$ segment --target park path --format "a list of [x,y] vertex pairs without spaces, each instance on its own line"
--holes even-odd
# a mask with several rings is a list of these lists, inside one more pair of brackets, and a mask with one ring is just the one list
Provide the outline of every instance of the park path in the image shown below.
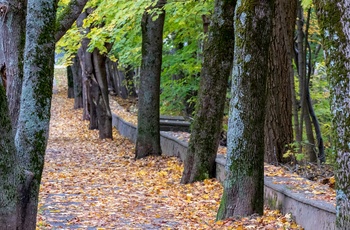
[[88,121],[82,121],[82,110],[73,110],[73,99],[67,99],[65,89],[59,89],[58,93],[54,94],[52,105],[52,116],[50,126],[50,135],[47,149],[40,193],[38,224],[38,229],[213,229],[215,217],[222,191],[221,185],[213,180],[187,185],[179,184],[182,168],[181,164],[176,158],[162,157],[145,159],[136,161],[133,159],[134,145],[114,131],[114,140],[98,140],[98,131],[88,129]]

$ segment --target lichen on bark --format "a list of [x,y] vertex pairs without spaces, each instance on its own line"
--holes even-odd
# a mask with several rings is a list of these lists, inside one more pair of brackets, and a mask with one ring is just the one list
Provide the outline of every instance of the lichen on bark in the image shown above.
[[20,229],[35,229],[36,219],[36,211],[38,200],[38,195],[44,161],[45,152],[48,136],[52,89],[54,61],[55,35],[55,26],[56,0],[28,0],[27,14],[26,41],[24,57],[24,76],[21,99],[21,104],[15,141],[19,162],[22,168],[32,173],[33,178],[27,191],[23,191],[22,197],[28,197],[28,200],[21,200],[21,212],[22,224]]
[[18,180],[17,176],[18,172],[18,167],[16,167],[16,152],[13,135],[11,121],[8,108],[5,90],[4,86],[0,82],[0,131],[0,183],[0,220],[1,226],[9,229],[13,229],[15,228],[16,214],[17,194]]
[[224,183],[224,191],[218,214],[216,219],[224,219],[233,216],[243,216],[250,215],[254,213],[263,214],[263,180],[264,136],[265,106],[266,94],[266,81],[268,74],[268,64],[271,32],[272,26],[273,1],[257,1],[245,0],[237,2],[235,18],[235,50],[233,75],[232,82],[228,133],[227,163],[225,169],[226,177]]
[[349,144],[350,140],[350,53],[350,15],[349,10],[350,4],[350,0],[314,0],[315,5],[317,10],[317,14],[323,37],[323,42],[326,54],[326,62],[328,69],[328,73],[331,89],[331,107],[333,119],[332,121],[333,125],[334,152],[336,156],[336,168],[335,172],[337,188],[336,203],[336,229],[347,229],[350,224],[350,188],[349,184],[350,178],[350,167],[348,162],[350,161],[350,148]]
[[198,99],[193,123],[191,129],[191,137],[185,161],[184,171],[182,176],[181,183],[189,183],[215,177],[216,169],[216,165],[215,160],[218,147],[220,134],[222,130],[222,122],[229,76],[232,68],[234,45],[234,35],[233,18],[236,1],[227,1],[215,0],[214,14],[212,16],[207,40],[205,41],[203,54],[204,58],[201,71],[200,83]]

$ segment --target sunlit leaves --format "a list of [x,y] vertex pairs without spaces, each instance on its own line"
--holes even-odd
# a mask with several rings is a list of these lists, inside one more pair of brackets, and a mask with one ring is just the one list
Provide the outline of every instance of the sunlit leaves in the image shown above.
[[310,8],[312,4],[312,0],[302,0],[301,3],[304,9]]
[[64,53],[64,58],[63,56],[62,61],[69,65],[71,63],[71,59],[75,56],[80,46],[81,38],[82,40],[83,36],[78,28],[75,23],[74,24],[71,29],[67,31],[65,35],[57,42],[56,47],[56,53]]

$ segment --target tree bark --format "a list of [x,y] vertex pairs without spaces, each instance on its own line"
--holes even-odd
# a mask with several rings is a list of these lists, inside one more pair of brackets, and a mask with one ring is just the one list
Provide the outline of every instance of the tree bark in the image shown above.
[[136,88],[135,89],[134,78],[134,70],[129,64],[125,69],[125,76],[127,92],[128,97],[132,97],[133,98],[137,97]]
[[21,224],[19,229],[35,229],[39,189],[44,162],[45,151],[48,137],[52,89],[52,85],[54,69],[54,57],[55,41],[54,37],[55,27],[56,5],[55,0],[28,0],[26,34],[26,41],[24,57],[24,75],[18,124],[15,141],[17,152],[17,158],[21,166],[33,174],[33,178],[29,185],[28,192],[25,188],[20,195],[20,206]]
[[96,90],[97,91],[94,99],[94,103],[95,103],[98,122],[99,136],[100,139],[108,138],[112,138],[112,115],[110,110],[108,92],[107,75],[105,65],[106,60],[106,56],[99,53],[99,50],[95,48],[93,52],[93,58],[94,76],[93,74],[94,79],[92,81],[97,83]]
[[122,98],[125,99],[128,97],[128,91],[126,85],[124,84],[125,80],[125,73],[121,70],[118,67],[118,63],[116,62],[109,61],[109,68],[110,74],[113,80],[115,90],[117,95]]
[[28,0],[28,8],[27,1],[8,1],[2,0],[0,4],[0,24],[1,28],[0,45],[1,80],[6,75],[7,91],[7,106],[2,82],[0,86],[0,127],[1,131],[0,138],[0,178],[0,204],[0,229],[8,229],[30,230],[36,228],[36,218],[39,188],[44,161],[45,152],[48,136],[54,64],[56,4],[56,0]]
[[[305,127],[306,135],[308,143],[305,147],[306,154],[311,162],[315,162],[317,159],[313,149],[315,143],[314,139],[312,126],[311,121],[309,114],[309,110],[307,102],[306,94],[308,81],[307,82],[306,67],[307,63],[306,62],[306,52],[307,30],[304,34],[304,22],[303,9],[300,0],[298,0],[298,7],[297,12],[298,10],[297,31],[297,63],[299,82],[300,104],[301,108],[300,119],[299,126],[300,124],[299,131],[300,131],[299,135],[302,139],[304,129],[303,127],[305,122]],[[300,141],[299,146],[299,151],[302,152],[302,144]]]
[[[90,42],[88,38],[84,37],[81,42],[81,47],[78,51],[78,55],[80,62],[82,75],[83,99],[83,120],[90,120],[90,129],[94,129],[98,127],[95,121],[91,122],[91,117],[92,115],[94,119],[95,117],[93,113],[91,116],[91,111],[95,111],[89,107],[91,107],[91,96],[90,87],[93,68],[92,65],[91,53],[87,52],[87,50],[89,42]],[[83,25],[83,21],[88,15],[87,11],[85,11],[78,17],[77,21],[77,25],[78,27],[82,27]],[[86,35],[89,31],[90,30],[86,27],[84,32]]]
[[0,185],[0,222],[1,224],[0,229],[16,229],[17,223],[17,201],[18,197],[17,190],[19,182],[18,174],[19,176],[19,167],[16,166],[17,161],[16,156],[16,152],[12,127],[8,108],[6,95],[5,88],[0,77],[1,84],[0,85],[0,131]]
[[232,84],[232,97],[230,103],[230,113],[228,129],[228,137],[227,160],[225,170],[226,174],[226,178],[224,182],[224,190],[217,216],[217,219],[222,219],[234,216],[246,216],[254,213],[263,214],[263,195],[264,177],[263,173],[264,157],[264,133],[266,90],[266,82],[269,72],[268,67],[269,54],[272,28],[273,2],[266,0],[252,1],[246,0],[237,2],[235,18],[235,50],[233,75]]
[[77,54],[76,56],[73,60],[72,71],[73,75],[73,79],[74,97],[74,109],[84,108],[83,107],[83,96],[82,75],[82,71],[79,58]]
[[[23,59],[25,42],[26,18],[27,0],[11,0],[10,3],[5,0],[0,1],[4,10],[0,17],[0,25],[1,29],[0,36],[0,50],[2,54],[0,56],[0,65],[5,64],[6,68],[7,84],[7,99],[14,133],[17,128],[18,117],[19,115],[20,101],[23,78]],[[55,32],[56,41],[58,41],[72,25],[86,4],[87,0],[72,0],[72,1],[61,16],[55,23],[57,26],[57,30]]]
[[234,19],[234,12],[236,1],[227,1],[217,0],[209,29],[208,39],[204,45],[204,60],[201,71],[201,77],[198,100],[194,120],[192,124],[191,136],[189,146],[184,164],[184,171],[182,176],[181,183],[189,183],[215,177],[216,171],[216,165],[215,160],[222,128],[222,122],[226,95],[229,77],[232,69],[234,48],[234,29],[233,25]]
[[67,96],[69,98],[74,98],[74,83],[72,67],[71,66],[67,66],[67,81],[68,85]]
[[274,15],[272,21],[273,25],[272,34],[272,45],[270,49],[270,57],[269,62],[270,74],[267,80],[267,94],[265,128],[265,162],[274,164],[284,162],[287,160],[283,156],[287,149],[287,145],[293,141],[292,116],[292,108],[291,81],[290,75],[292,70],[292,61],[293,39],[296,16],[297,0],[288,1],[282,0],[275,0]]
[[0,25],[1,29],[0,34],[0,66],[4,65],[6,69],[7,87],[6,91],[9,111],[14,132],[17,128],[18,117],[19,113],[23,76],[23,56],[25,41],[25,30],[26,26],[25,22],[26,18],[26,0],[13,0],[10,5],[7,1],[1,1],[3,5],[2,8],[4,13],[0,14]]
[[349,144],[350,140],[350,108],[349,104],[350,98],[350,41],[350,32],[349,28],[350,14],[350,0],[314,0],[317,11],[320,27],[322,31],[326,56],[326,61],[330,81],[331,97],[331,109],[333,118],[332,121],[334,130],[333,134],[334,150],[337,157],[335,170],[337,190],[336,201],[336,229],[344,230],[349,228],[350,224],[350,189],[349,185],[350,177],[350,170],[349,166],[350,156],[350,148]]
[[160,92],[160,81],[162,58],[163,34],[163,30],[165,15],[165,11],[162,9],[166,2],[165,0],[158,0],[155,6],[148,10],[156,9],[161,10],[156,20],[151,19],[154,15],[145,11],[141,21],[142,33],[142,58],[140,80],[139,98],[138,121],[136,146],[135,155],[135,159],[146,157],[150,155],[161,155],[160,138],[159,112]]
[[65,34],[68,29],[70,29],[73,24],[81,13],[85,6],[88,1],[89,0],[71,0],[70,2],[61,13],[57,18],[56,23],[56,27],[55,40],[57,43],[64,34]]

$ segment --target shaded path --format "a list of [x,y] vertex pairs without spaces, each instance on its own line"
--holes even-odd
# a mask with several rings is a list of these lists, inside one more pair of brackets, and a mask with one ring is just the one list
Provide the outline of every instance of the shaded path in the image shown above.
[[[214,222],[222,189],[218,182],[210,181],[183,186],[179,184],[182,168],[177,159],[160,157],[134,161],[133,157],[134,145],[114,131],[114,140],[99,140],[97,131],[88,130],[88,122],[81,120],[82,110],[73,110],[73,99],[66,99],[65,91],[61,91],[53,97],[49,144],[48,144],[40,196],[40,202],[38,224],[38,229],[172,229],[211,229]],[[45,223],[51,226],[44,227]]]

